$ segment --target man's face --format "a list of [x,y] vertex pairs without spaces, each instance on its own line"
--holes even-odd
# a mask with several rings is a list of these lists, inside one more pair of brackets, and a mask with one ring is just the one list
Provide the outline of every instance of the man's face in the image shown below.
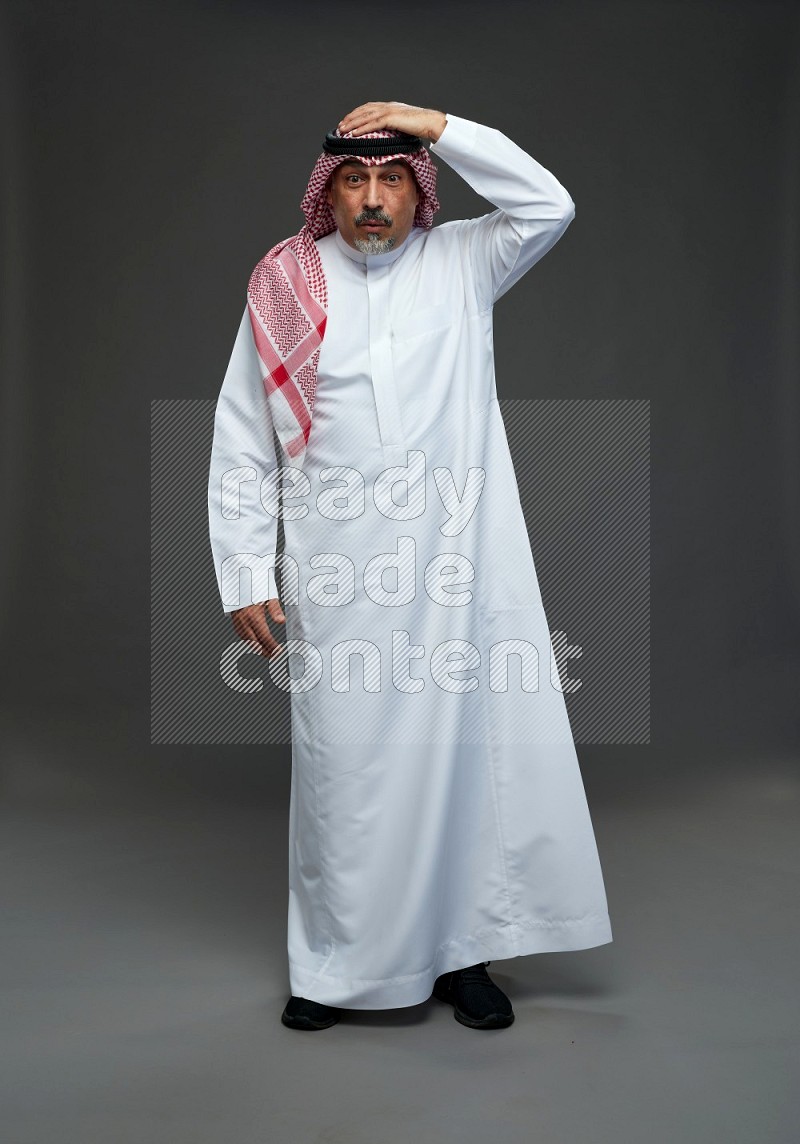
[[333,210],[339,232],[349,245],[368,254],[384,253],[401,245],[412,229],[414,216],[420,193],[410,166],[402,160],[371,166],[352,160],[346,160],[333,171],[326,191],[327,199]]

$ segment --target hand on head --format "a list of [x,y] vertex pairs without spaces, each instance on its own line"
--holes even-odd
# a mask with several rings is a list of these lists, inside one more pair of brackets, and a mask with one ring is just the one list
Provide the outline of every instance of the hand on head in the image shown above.
[[355,136],[384,129],[400,131],[436,142],[447,124],[444,112],[392,101],[394,102],[370,102],[360,105],[344,116],[338,125],[338,129],[342,134],[349,133]]

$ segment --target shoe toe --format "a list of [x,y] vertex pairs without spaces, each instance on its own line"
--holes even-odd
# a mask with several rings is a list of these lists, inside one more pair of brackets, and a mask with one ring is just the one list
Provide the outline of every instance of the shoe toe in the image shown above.
[[484,962],[437,978],[433,992],[439,999],[454,1005],[454,1018],[464,1025],[475,1029],[505,1028],[515,1021],[513,1010],[509,997],[491,980],[486,971]]
[[513,1012],[500,1011],[484,1013],[478,1017],[457,1007],[453,1010],[455,1019],[465,1026],[476,1029],[493,1029],[506,1028],[514,1022],[515,1016]]
[[321,1004],[305,998],[292,996],[287,1003],[281,1017],[282,1024],[295,1029],[318,1030],[329,1027],[339,1020],[340,1012],[338,1008]]

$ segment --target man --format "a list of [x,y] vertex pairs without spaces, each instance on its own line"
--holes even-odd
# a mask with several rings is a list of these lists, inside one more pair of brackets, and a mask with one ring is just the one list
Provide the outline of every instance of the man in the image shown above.
[[[288,943],[291,995],[281,1018],[292,1029],[321,1029],[336,1023],[342,1010],[411,1006],[433,995],[453,1006],[456,1019],[471,1028],[503,1028],[514,1020],[512,1004],[485,971],[491,959],[596,946],[612,940],[602,873],[495,388],[492,343],[492,305],[557,242],[574,216],[573,200],[552,174],[500,132],[449,113],[391,102],[357,106],[328,135],[302,203],[306,224],[298,234],[272,248],[252,272],[242,322],[217,406],[209,486],[210,533],[220,591],[238,636],[267,657],[272,680],[292,693]],[[434,226],[437,175],[425,143],[497,209],[480,217]],[[288,628],[285,649],[271,632],[267,618]],[[276,556],[277,516],[284,521],[284,552]],[[274,578],[276,562],[281,572],[282,609]]]

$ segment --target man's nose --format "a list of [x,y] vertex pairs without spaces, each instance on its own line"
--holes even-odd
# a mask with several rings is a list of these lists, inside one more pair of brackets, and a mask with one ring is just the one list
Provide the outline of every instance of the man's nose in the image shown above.
[[367,183],[364,190],[364,203],[365,207],[374,209],[382,206],[381,189],[379,182],[375,180],[376,181]]

